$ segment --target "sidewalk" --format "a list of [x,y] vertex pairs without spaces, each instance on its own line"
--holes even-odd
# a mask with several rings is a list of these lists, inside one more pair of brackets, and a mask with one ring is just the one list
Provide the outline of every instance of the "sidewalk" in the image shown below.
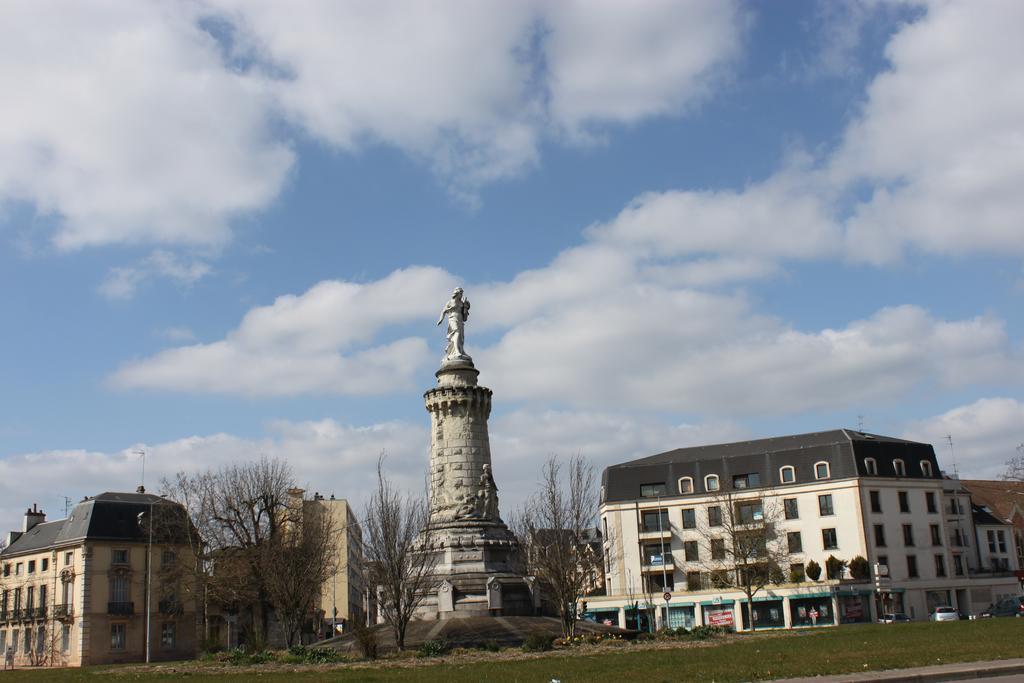
[[863,672],[804,678],[778,679],[774,683],[858,683],[866,681],[884,681],[888,683],[931,683],[935,682],[967,680],[1024,673],[1024,658],[1003,660],[971,662],[893,670]]

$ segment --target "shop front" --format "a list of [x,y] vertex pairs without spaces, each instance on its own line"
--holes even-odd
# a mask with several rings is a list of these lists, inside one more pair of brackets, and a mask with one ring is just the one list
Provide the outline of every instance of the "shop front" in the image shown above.
[[790,599],[791,623],[793,627],[833,625],[836,621],[833,612],[831,595],[827,594],[816,595]]
[[859,591],[851,590],[842,592],[838,595],[839,611],[839,623],[843,624],[860,623],[870,623],[872,619],[871,608],[873,591]]
[[[753,622],[755,629],[770,628],[781,628],[785,627],[783,599],[755,599],[752,610],[753,616]],[[749,621],[747,602],[743,601],[739,607],[742,617],[743,628],[748,631],[751,627]]]
[[733,601],[721,601],[712,603],[702,603],[703,624],[707,626],[714,626],[733,630],[735,626],[733,607]]
[[619,609],[596,609],[583,613],[583,619],[608,626],[619,626]]
[[668,609],[667,628],[681,628],[692,629],[695,624],[694,606],[692,605],[670,605]]

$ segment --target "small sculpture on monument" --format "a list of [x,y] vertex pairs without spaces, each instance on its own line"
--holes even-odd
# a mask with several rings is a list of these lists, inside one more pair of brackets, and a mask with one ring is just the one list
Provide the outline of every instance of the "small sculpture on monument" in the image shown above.
[[465,298],[462,287],[457,287],[442,311],[437,324],[440,325],[447,317],[447,332],[448,344],[443,362],[462,360],[472,361],[470,357],[464,351],[464,326],[468,318],[470,306],[469,300]]
[[497,487],[492,475],[489,463],[482,466],[477,495],[477,502],[480,516],[486,519],[496,520],[498,517],[498,504]]

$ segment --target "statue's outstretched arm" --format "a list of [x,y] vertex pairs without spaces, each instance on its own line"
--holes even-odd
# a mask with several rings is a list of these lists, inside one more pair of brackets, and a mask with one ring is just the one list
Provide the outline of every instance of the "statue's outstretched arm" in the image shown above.
[[439,326],[443,321],[445,317],[445,311],[442,311],[442,312],[436,324],[437,325]]

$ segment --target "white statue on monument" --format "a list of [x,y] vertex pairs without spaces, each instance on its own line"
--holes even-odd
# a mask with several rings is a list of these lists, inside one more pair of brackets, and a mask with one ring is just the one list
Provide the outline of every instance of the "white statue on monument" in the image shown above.
[[448,344],[443,362],[462,360],[472,360],[464,351],[464,326],[469,314],[470,304],[469,300],[465,298],[461,287],[457,287],[441,313],[437,325],[441,324],[447,316],[447,332]]

